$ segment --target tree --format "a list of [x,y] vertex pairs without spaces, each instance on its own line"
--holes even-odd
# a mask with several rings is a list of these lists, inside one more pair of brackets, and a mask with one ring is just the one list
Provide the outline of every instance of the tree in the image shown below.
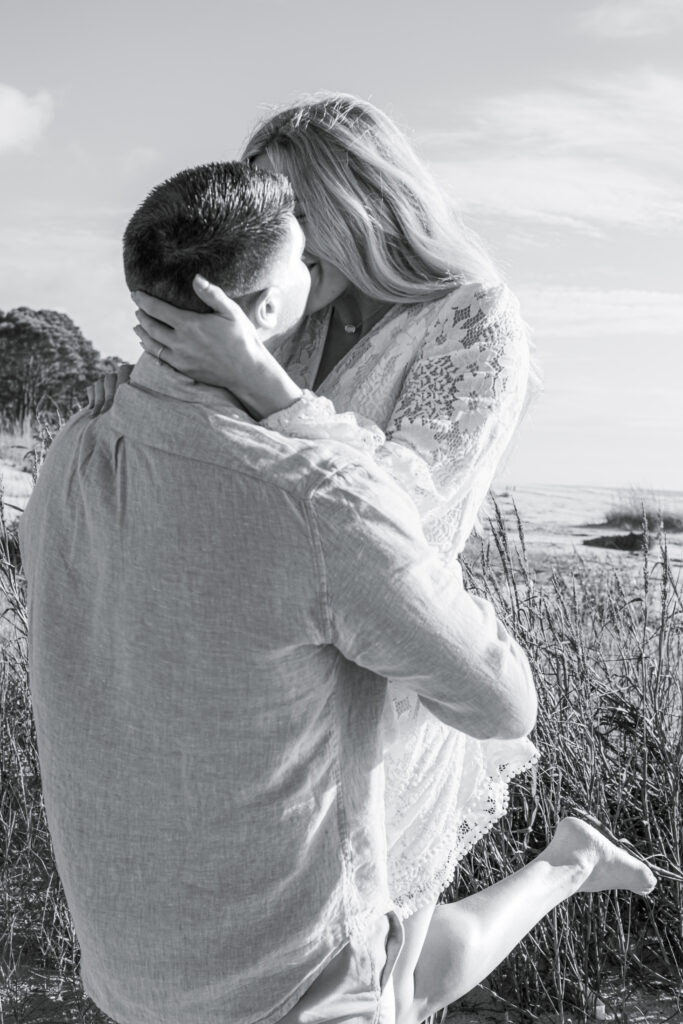
[[87,385],[109,370],[117,368],[122,361],[113,356],[102,361],[99,353],[66,314],[51,310],[33,310],[26,307],[20,307],[5,313],[0,312],[0,417],[7,422],[16,422],[35,417],[39,406],[51,405],[68,414],[84,402]]

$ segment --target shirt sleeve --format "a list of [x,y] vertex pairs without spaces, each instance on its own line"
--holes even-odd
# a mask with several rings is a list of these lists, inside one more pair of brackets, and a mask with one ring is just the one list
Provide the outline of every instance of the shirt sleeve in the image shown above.
[[514,738],[524,736],[533,728],[536,712],[536,697],[529,664],[524,652],[498,621],[491,604],[464,591],[461,574],[445,567],[436,550],[426,540],[415,504],[393,480],[369,458],[338,471],[316,490],[311,500],[313,530],[319,545],[326,595],[326,610],[331,640],[346,658],[417,693],[427,709],[444,723],[477,738]]
[[521,317],[516,298],[504,284],[490,289],[470,284],[451,293],[427,323],[421,347],[406,376],[385,432],[366,418],[349,412],[337,413],[332,402],[309,391],[291,407],[264,420],[264,425],[300,437],[338,439],[372,454],[411,497],[418,508],[427,538],[443,552],[458,553],[467,540],[503,455],[521,415],[529,376],[528,330]]

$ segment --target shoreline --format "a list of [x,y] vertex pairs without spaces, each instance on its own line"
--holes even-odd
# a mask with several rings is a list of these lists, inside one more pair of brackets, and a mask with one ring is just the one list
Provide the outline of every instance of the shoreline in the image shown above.
[[[582,488],[560,485],[516,486],[490,492],[504,519],[511,548],[521,554],[521,539],[518,532],[515,508],[519,513],[523,534],[523,539],[529,564],[541,576],[547,574],[551,566],[559,567],[578,558],[589,563],[599,562],[622,567],[642,567],[643,550],[625,551],[589,546],[583,543],[605,535],[627,537],[630,529],[613,527],[605,521],[606,514],[627,493],[616,489],[591,487]],[[11,523],[19,517],[29,498],[33,485],[32,474],[0,458],[0,479],[2,483],[4,512],[7,522]],[[464,553],[466,560],[477,559],[482,543],[491,542],[492,534],[490,523],[496,520],[495,507],[490,497],[485,503],[480,516],[483,532],[468,539]],[[683,569],[683,532],[667,532],[666,539],[669,563],[674,571]],[[667,498],[666,511],[672,511],[683,518],[683,493],[676,491],[642,492],[655,503],[660,499]],[[660,555],[656,541],[649,557],[655,561]]]

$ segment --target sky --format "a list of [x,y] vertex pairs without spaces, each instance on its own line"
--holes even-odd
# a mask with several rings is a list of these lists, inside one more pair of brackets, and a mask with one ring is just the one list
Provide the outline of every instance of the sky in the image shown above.
[[105,5],[86,0],[1,0],[3,29],[0,50],[0,308],[53,308],[67,312],[102,354],[137,360],[133,307],[122,277],[121,237],[129,216],[151,187],[185,166],[237,157],[250,129],[269,110],[320,89],[354,93],[375,103],[395,119],[498,261],[530,327],[545,386],[527,414],[498,479],[506,484],[560,484],[683,490],[683,223],[683,3],[679,0],[514,0],[414,0],[326,2],[322,0],[206,0],[200,6],[174,0],[121,0]]

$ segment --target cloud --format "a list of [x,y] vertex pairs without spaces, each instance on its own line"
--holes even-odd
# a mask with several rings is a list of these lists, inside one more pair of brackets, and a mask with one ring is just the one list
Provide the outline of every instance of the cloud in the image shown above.
[[604,227],[627,226],[656,231],[666,228],[683,229],[683,191],[676,180],[657,181],[621,165],[618,160],[599,162],[577,158],[509,156],[505,158],[480,158],[435,168],[438,177],[456,197],[465,209],[479,215],[512,218],[577,230],[585,234],[600,235]]
[[579,28],[586,33],[600,37],[621,39],[636,38],[646,35],[662,34],[683,25],[683,7],[679,0],[641,0],[637,3],[626,0],[609,0],[579,14],[577,19]]
[[680,131],[683,120],[683,79],[644,68],[632,75],[585,81],[559,89],[491,96],[463,113],[456,130],[418,136],[418,143],[442,180],[455,187],[465,203],[482,211],[562,225],[593,234],[605,225],[622,224],[656,229],[683,226],[683,187],[679,173],[683,154]]
[[636,483],[683,489],[683,464],[676,457],[676,440],[683,430],[683,407],[680,400],[680,381],[683,374],[683,293],[636,289],[610,289],[567,287],[531,287],[516,287],[524,317],[534,330],[535,358],[540,367],[545,389],[532,403],[509,464],[503,467],[505,479],[566,483],[573,481],[603,485]]
[[0,152],[15,150],[28,150],[37,142],[52,117],[54,104],[51,95],[43,90],[31,98],[12,86],[0,84]]
[[584,289],[565,287],[521,288],[517,290],[525,318],[534,328],[537,335],[561,339],[632,338],[641,337],[661,340],[674,337],[683,338],[683,293],[665,292],[631,289]]
[[482,101],[462,130],[423,136],[426,145],[446,147],[462,144],[503,146],[510,144],[552,153],[582,152],[596,155],[618,153],[626,158],[678,164],[681,158],[680,125],[683,118],[683,79],[644,68],[637,73],[605,79],[586,80],[566,89],[520,92],[491,97]]

